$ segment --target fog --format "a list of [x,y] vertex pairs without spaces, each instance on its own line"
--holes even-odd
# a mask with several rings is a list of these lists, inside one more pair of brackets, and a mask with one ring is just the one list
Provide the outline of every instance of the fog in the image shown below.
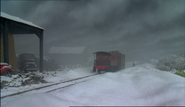
[[[44,28],[44,55],[48,55],[49,49],[52,47],[69,47],[84,46],[88,48],[89,54],[93,54],[93,52],[98,51],[111,51],[118,50],[122,52],[126,55],[126,61],[145,60],[153,58],[158,58],[161,56],[168,54],[184,54],[185,52],[185,0],[62,0],[30,1],[32,0],[26,1],[19,0],[17,1],[12,0],[8,1],[1,1],[1,11],[6,13],[12,15],[16,16],[33,23]],[[39,56],[39,38],[35,35],[14,35],[16,52],[18,54],[25,52],[32,52]]]

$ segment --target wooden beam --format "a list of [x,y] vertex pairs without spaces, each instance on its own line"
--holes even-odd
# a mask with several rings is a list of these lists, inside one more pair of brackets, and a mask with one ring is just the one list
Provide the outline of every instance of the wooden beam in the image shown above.
[[39,48],[40,52],[40,72],[43,72],[43,31],[39,33],[40,45],[40,50]]
[[8,23],[9,22],[5,21],[3,23],[4,28],[3,33],[3,47],[4,57],[4,61],[5,63],[9,63],[9,53],[8,49],[9,51],[8,47],[9,49],[8,42]]

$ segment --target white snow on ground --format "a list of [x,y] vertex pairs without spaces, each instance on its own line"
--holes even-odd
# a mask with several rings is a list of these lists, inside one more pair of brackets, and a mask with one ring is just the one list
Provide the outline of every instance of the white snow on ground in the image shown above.
[[49,76],[44,78],[44,80],[48,81],[49,82],[57,82],[69,80],[75,78],[77,78],[85,76],[92,74],[91,69],[92,71],[92,67],[87,67],[85,68],[78,68],[71,70],[67,70],[60,72],[62,71],[57,71],[57,75],[58,76],[54,77],[50,75]]
[[[151,105],[156,106],[181,106],[179,105],[185,106],[185,78],[179,76],[169,72],[157,70],[153,65],[147,64],[144,64],[134,67],[127,68],[114,73],[107,72],[109,73],[102,74],[90,80],[56,91],[49,93],[40,93],[28,95],[18,95],[1,99],[1,107],[66,107],[78,105],[85,106],[109,106],[113,105],[115,106],[138,105],[147,106]],[[68,79],[71,76],[77,77],[81,75],[87,74],[91,71],[86,71],[87,69],[80,68],[82,69],[77,69],[74,74],[75,69],[65,73],[55,77],[56,78],[52,80],[50,77],[50,81],[56,81],[60,80],[58,77],[66,76]],[[77,72],[81,72],[81,74]],[[49,76],[47,79],[49,80]]]
[[[29,78],[23,78],[25,79],[19,78],[15,80],[12,79],[15,78],[19,75],[13,75],[12,78],[4,76],[1,76],[1,81],[10,81],[9,86],[15,86],[13,87],[8,87],[1,89],[1,96],[3,96],[18,92],[23,91],[34,88],[47,85],[58,82],[66,81],[72,79],[81,77],[86,76],[92,74],[91,69],[92,71],[92,67],[87,67],[83,68],[77,68],[72,70],[66,69],[63,71],[56,71],[46,72],[44,76],[44,80],[45,80],[50,83],[36,84],[32,84],[29,86],[21,86],[21,82],[23,79],[23,81]],[[41,73],[40,75],[42,75]],[[15,87],[16,86],[18,87]]]

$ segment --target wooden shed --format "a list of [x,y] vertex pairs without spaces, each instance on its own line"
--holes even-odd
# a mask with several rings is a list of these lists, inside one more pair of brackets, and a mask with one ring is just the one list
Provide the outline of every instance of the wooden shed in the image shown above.
[[43,34],[44,30],[43,28],[36,25],[30,22],[11,15],[7,14],[3,12],[1,12],[1,18],[0,16],[1,24],[1,57],[1,61],[12,65],[12,67],[15,71],[16,67],[16,58],[15,51],[14,40],[12,35],[17,34],[36,34],[38,37],[40,41],[39,48],[40,46],[40,68],[39,68],[41,73],[43,70]]

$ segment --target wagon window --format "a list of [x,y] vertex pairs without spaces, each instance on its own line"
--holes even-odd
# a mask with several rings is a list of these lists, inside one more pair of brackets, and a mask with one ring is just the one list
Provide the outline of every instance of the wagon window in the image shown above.
[[110,57],[109,56],[105,56],[105,59],[110,59]]
[[102,56],[99,56],[99,59],[102,59]]
[[102,59],[102,56],[97,56],[97,59]]

